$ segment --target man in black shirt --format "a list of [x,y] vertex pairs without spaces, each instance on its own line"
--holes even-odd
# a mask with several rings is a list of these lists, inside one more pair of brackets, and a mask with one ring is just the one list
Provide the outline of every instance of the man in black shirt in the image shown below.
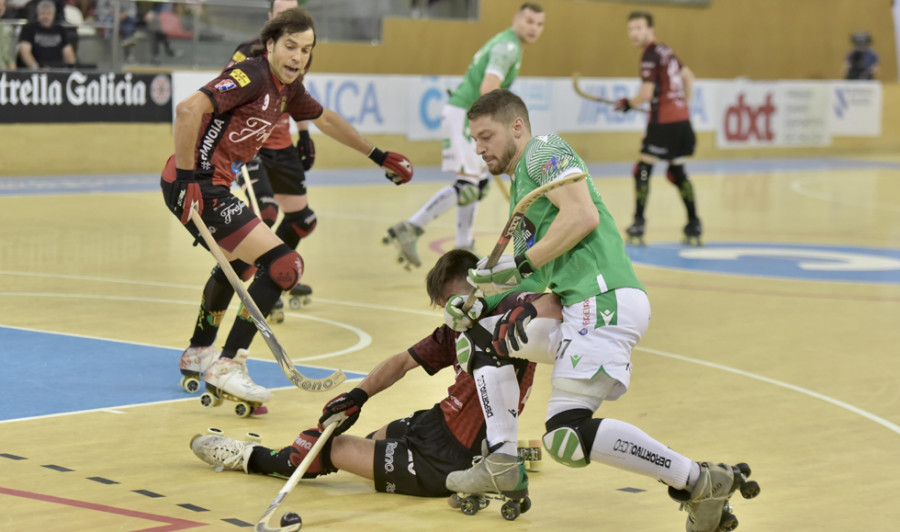
[[33,69],[41,68],[70,67],[77,62],[74,50],[68,39],[64,28],[55,21],[56,7],[52,0],[41,0],[37,7],[37,21],[26,24],[21,31],[18,47],[18,66]]

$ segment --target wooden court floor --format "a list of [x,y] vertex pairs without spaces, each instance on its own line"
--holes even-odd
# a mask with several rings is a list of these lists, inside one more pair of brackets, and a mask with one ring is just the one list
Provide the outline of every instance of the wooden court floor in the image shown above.
[[[325,401],[354,384],[321,395],[290,388],[287,380],[275,391],[266,416],[241,420],[227,408],[207,409],[178,388],[177,358],[189,338],[201,288],[214,262],[165,210],[158,190],[125,193],[0,195],[0,327],[122,342],[122,357],[134,344],[169,349],[164,388],[176,398],[155,402],[127,401],[129,392],[152,377],[139,357],[104,383],[58,399],[58,404],[79,410],[80,399],[114,392],[127,398],[109,408],[0,420],[0,530],[164,531],[203,526],[210,530],[240,530],[240,523],[255,523],[283,484],[277,479],[232,472],[216,473],[194,457],[187,445],[192,435],[215,426],[238,438],[252,430],[273,448],[291,443],[296,433],[313,425]],[[732,499],[744,532],[896,530],[900,515],[895,499],[900,487],[900,289],[895,270],[891,282],[854,282],[767,277],[750,272],[729,274],[638,263],[636,269],[647,288],[653,309],[652,325],[634,354],[632,388],[618,401],[604,404],[597,414],[630,422],[692,459],[749,463],[763,491],[755,500]],[[273,329],[297,363],[365,373],[386,357],[406,349],[441,323],[441,313],[427,305],[423,270],[404,272],[379,240],[386,227],[410,214],[442,184],[430,182],[394,187],[373,176],[369,185],[312,188],[310,200],[320,219],[316,232],[299,247],[308,267],[304,281],[314,287],[313,302]],[[370,482],[343,472],[300,483],[285,505],[303,516],[305,530],[536,530],[683,531],[685,516],[659,483],[597,464],[573,471],[546,460],[541,471],[531,475],[532,510],[510,524],[493,506],[471,518],[447,507],[446,501],[375,493]],[[829,170],[697,173],[693,176],[709,249],[721,242],[827,246],[898,250],[900,240],[900,160],[888,157],[881,164]],[[417,369],[389,390],[369,400],[351,434],[361,435],[440,400],[453,376],[448,369],[432,377]],[[64,357],[77,359],[79,369],[63,375],[37,363],[49,377],[24,390],[15,383],[36,377],[8,370],[22,354],[0,344],[0,397],[7,406],[54,400],[61,382],[73,386],[98,371],[91,350],[67,349]],[[656,172],[648,212],[648,250],[678,242],[684,214],[673,188]],[[505,205],[495,189],[477,213],[477,249],[488,253],[505,221]],[[521,419],[522,437],[540,438],[549,388],[549,368],[539,368],[533,395]],[[628,178],[599,178],[596,183],[621,228],[629,224],[633,186]],[[454,216],[448,214],[429,227],[419,247],[426,266],[452,244]],[[254,342],[252,358],[272,360],[264,344]]]

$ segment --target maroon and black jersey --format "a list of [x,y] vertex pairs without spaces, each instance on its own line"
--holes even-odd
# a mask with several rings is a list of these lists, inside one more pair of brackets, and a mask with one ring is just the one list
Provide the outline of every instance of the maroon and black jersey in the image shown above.
[[[446,367],[452,367],[456,375],[455,381],[448,389],[448,396],[441,401],[440,406],[447,426],[458,441],[468,448],[480,452],[480,441],[484,436],[484,417],[478,397],[474,378],[458,365],[455,343],[459,333],[443,325],[409,349],[409,353],[430,376]],[[519,404],[520,415],[533,383],[535,363],[529,362],[516,368],[520,387]],[[543,294],[515,293],[504,298],[491,315],[502,314],[520,303],[519,297],[528,302],[535,300]]]
[[[270,136],[266,141],[263,147],[270,149],[283,149],[293,146],[293,142],[290,132],[290,117],[285,113],[278,121]],[[263,45],[260,36],[256,38],[246,41],[238,45],[225,68],[227,69],[249,58],[255,47]],[[301,74],[300,79],[302,81],[306,71],[309,69],[311,62],[311,56],[309,61],[303,74]]]
[[213,102],[214,112],[203,117],[196,147],[196,175],[201,176],[212,176],[214,184],[230,186],[234,179],[231,167],[233,161],[249,162],[265,144],[282,115],[286,113],[298,121],[318,118],[323,113],[323,107],[309,95],[299,78],[289,85],[284,85],[271,73],[267,58],[260,56],[248,59],[227,69],[200,89]]
[[651,43],[645,49],[642,56],[640,68],[642,81],[654,83],[655,87],[651,103],[650,122],[663,123],[681,122],[689,119],[689,110],[685,95],[681,72],[682,64],[674,53],[671,48],[661,43]]

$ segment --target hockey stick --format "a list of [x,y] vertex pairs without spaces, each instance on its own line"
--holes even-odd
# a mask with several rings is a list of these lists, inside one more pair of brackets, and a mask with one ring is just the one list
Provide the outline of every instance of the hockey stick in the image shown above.
[[266,320],[236,273],[212,236],[197,210],[192,208],[191,219],[216,260],[237,293],[245,308],[250,314],[255,325],[267,344],[286,377],[298,388],[309,391],[327,391],[346,380],[346,375],[339,369],[329,376],[319,379],[312,379],[301,374],[292,363],[284,349],[275,337]]
[[[582,172],[570,174],[547,183],[531,191],[515,205],[513,212],[502,232],[500,237],[482,269],[489,269],[496,265],[512,237],[514,232],[520,224],[530,206],[538,199],[552,190],[584,180],[588,174]],[[473,287],[463,305],[462,309],[464,313],[468,311],[476,301],[477,288]]]
[[257,216],[262,217],[255,191],[253,188],[251,179],[245,163],[240,163],[240,169],[246,188],[245,192],[250,201],[252,207]]
[[499,175],[493,175],[497,185],[505,199],[508,201],[510,200],[510,195],[508,190],[505,184],[502,179]]
[[[578,95],[589,100],[614,106],[618,104],[617,100],[613,100],[590,94],[582,90],[579,85],[580,76],[577,72],[573,76],[573,88]],[[643,113],[649,113],[646,109],[632,107],[631,110]]]
[[306,456],[291,475],[268,508],[258,521],[255,530],[259,532],[296,532],[300,530],[302,522],[278,526],[271,523],[275,513],[287,495],[297,485],[338,425],[341,421],[334,421],[326,427],[319,438],[309,451]]

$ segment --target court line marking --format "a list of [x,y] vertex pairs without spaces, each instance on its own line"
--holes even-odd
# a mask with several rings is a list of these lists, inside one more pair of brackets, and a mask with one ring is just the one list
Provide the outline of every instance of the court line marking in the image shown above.
[[697,359],[656,349],[637,346],[636,350],[672,359],[708,367],[735,374],[784,388],[817,399],[846,410],[876,423],[900,435],[900,426],[874,414],[845,402],[811,390],[775,379],[716,363]]
[[[719,364],[705,361],[650,348],[638,346],[634,349],[648,353],[705,366],[739,375],[794,391],[823,401],[856,414],[885,427],[900,435],[900,426],[869,412],[852,405],[817,392],[781,381]],[[389,308],[379,305],[371,305],[363,303],[354,303],[350,305],[365,308],[376,308],[385,309]],[[127,299],[119,296],[84,296],[88,297],[108,297],[114,299]],[[180,304],[189,304],[186,302],[171,300],[158,300],[163,303],[171,301]],[[425,312],[398,308],[398,310],[421,314]],[[299,314],[291,313],[291,315],[299,317],[309,317]],[[58,297],[62,294],[48,294],[47,296],[54,296]],[[15,274],[30,275],[24,272],[15,272]],[[0,292],[0,296],[10,294],[7,292]],[[51,273],[42,275],[52,277]],[[7,273],[0,270],[0,274]],[[437,313],[428,313],[429,316]]]
[[72,499],[2,487],[0,487],[0,494],[13,496],[90,510],[122,516],[147,520],[165,524],[166,526],[140,529],[145,532],[158,531],[172,531],[205,526],[209,524],[150,513]]

